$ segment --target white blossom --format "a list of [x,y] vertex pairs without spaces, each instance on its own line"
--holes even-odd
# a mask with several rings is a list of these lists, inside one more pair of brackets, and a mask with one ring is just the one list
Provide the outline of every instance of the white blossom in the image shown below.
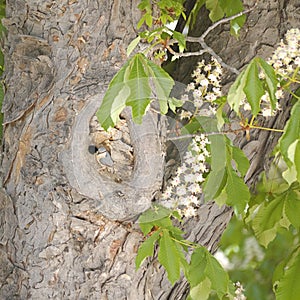
[[194,174],[187,174],[184,176],[184,180],[187,182],[193,182],[194,180],[194,176],[195,178]]
[[276,98],[279,99],[283,98],[283,90],[282,89],[278,89],[275,94]]
[[206,180],[203,178],[203,174],[202,173],[199,173],[195,174],[195,181],[199,182],[200,183],[204,182]]
[[245,111],[246,110],[247,112],[247,110],[250,111],[251,111],[251,105],[247,102],[246,102],[243,107]]
[[190,203],[197,205],[199,204],[199,200],[196,196],[192,195],[190,195],[189,198]]
[[197,194],[201,193],[202,190],[200,185],[197,183],[192,183],[192,184],[187,187],[189,188],[187,188],[189,192],[193,194]]
[[186,118],[190,118],[192,115],[192,113],[188,111],[182,110],[180,114],[180,119],[182,120]]
[[196,209],[191,206],[187,206],[185,209],[181,210],[181,214],[187,217],[188,218],[196,216]]
[[285,40],[286,41],[282,40],[277,48],[268,62],[270,63],[279,74],[285,78],[292,75],[300,63],[300,30],[297,28],[288,30],[285,36]]
[[183,196],[186,195],[186,188],[183,186],[178,186],[176,190],[176,194],[179,196]]
[[174,186],[178,186],[180,183],[180,178],[178,177],[174,177],[171,182],[171,185]]
[[264,117],[268,117],[272,116],[272,109],[270,108],[263,108],[262,110],[262,114]]
[[200,81],[200,85],[206,87],[209,85],[209,81],[205,78]]
[[201,185],[205,180],[205,173],[210,172],[206,165],[206,158],[210,155],[207,146],[210,143],[207,137],[203,134],[195,137],[191,142],[188,150],[183,157],[183,163],[177,170],[175,177],[171,179],[170,184],[164,191],[162,204],[169,208],[177,209],[180,214],[186,217],[191,217],[195,215],[197,207],[200,205],[200,198],[202,190]]
[[245,300],[247,299],[245,295],[244,294],[244,289],[240,282],[236,282],[235,284],[235,288],[236,287],[234,300]]

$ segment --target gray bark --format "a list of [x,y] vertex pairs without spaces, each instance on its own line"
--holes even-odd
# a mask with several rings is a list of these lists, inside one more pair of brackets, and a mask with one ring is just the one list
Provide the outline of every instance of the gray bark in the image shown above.
[[[126,46],[136,34],[135,27],[140,14],[136,9],[137,1],[102,1],[96,0],[66,1],[8,0],[7,5],[7,17],[4,23],[8,31],[5,47],[7,89],[3,107],[5,125],[4,130],[1,170],[3,184],[0,196],[1,203],[0,222],[0,299],[184,299],[189,287],[183,279],[173,287],[168,283],[165,272],[155,259],[146,261],[139,271],[135,271],[134,259],[139,245],[143,238],[135,222],[121,222],[128,219],[134,219],[139,213],[148,208],[162,184],[165,149],[165,121],[154,114],[140,127],[131,123],[130,116],[116,134],[123,138],[112,138],[110,146],[126,170],[119,168],[120,174],[99,170],[99,166],[87,150],[92,140],[89,130],[90,121],[110,80],[126,59]],[[256,54],[267,57],[288,28],[299,25],[299,4],[294,1],[270,1],[260,4],[249,16],[239,42],[230,36],[226,25],[216,30],[217,38],[209,37],[212,46],[228,64],[240,68]],[[184,226],[188,238],[204,245],[212,252],[216,250],[218,241],[232,215],[231,209],[208,203],[199,208],[199,217],[189,221]],[[248,145],[243,137],[238,137],[241,147],[247,147],[252,160],[249,184],[253,182],[264,167],[263,162],[278,137],[270,133],[255,133]],[[274,122],[283,127],[288,115],[287,110],[281,113]],[[126,133],[130,132],[130,140],[124,143]],[[132,145],[134,161],[131,157],[132,151],[128,144]],[[127,162],[122,160],[124,156],[129,157]]]

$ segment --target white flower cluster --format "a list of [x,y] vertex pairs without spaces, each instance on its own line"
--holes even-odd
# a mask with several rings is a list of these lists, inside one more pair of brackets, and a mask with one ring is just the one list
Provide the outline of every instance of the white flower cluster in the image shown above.
[[173,178],[163,194],[163,199],[161,204],[168,208],[175,209],[183,216],[188,217],[196,216],[196,210],[200,204],[200,196],[202,191],[201,186],[205,179],[205,174],[209,171],[207,167],[206,160],[210,155],[209,151],[207,150],[207,146],[210,142],[205,135],[201,134],[200,136],[196,136],[192,141],[187,152],[184,154],[182,165],[178,168],[174,178]]
[[[186,90],[187,94],[183,95],[182,100],[187,102],[191,93],[193,99],[193,103],[196,109],[196,114],[200,112],[210,115],[214,115],[215,113],[216,106],[214,102],[216,99],[222,96],[221,87],[220,83],[222,74],[222,67],[216,59],[212,57],[211,62],[206,64],[204,60],[198,63],[197,67],[193,73],[192,76],[194,80],[193,82],[189,83]],[[180,114],[181,119],[186,118],[191,116],[191,113],[184,111]],[[203,109],[199,110],[203,105],[205,103],[209,103],[208,108],[205,108],[205,113]]]
[[[191,217],[196,215],[196,211],[200,204],[200,197],[202,192],[201,185],[205,179],[205,174],[209,172],[208,165],[205,160],[210,156],[207,146],[210,142],[205,135],[201,134],[193,139],[186,153],[183,158],[183,164],[178,168],[174,178],[171,180],[170,184],[163,193],[163,198],[162,205],[177,210],[182,216]],[[204,60],[198,63],[197,67],[192,75],[194,80],[186,87],[186,94],[181,97],[182,102],[188,102],[192,97],[192,102],[195,108],[194,114],[183,109],[180,115],[180,119],[189,118],[193,115],[203,114],[209,116],[216,114],[216,105],[215,100],[222,96],[220,83],[222,74],[222,68],[218,61],[212,57],[211,62],[206,64]]]
[[232,299],[237,300],[245,300],[247,299],[245,295],[244,294],[244,289],[241,283],[239,282],[237,282],[234,284],[236,288],[235,293],[235,297]]
[[273,67],[279,75],[286,79],[292,79],[296,76],[299,76],[300,58],[300,31],[297,27],[297,29],[292,29],[288,30],[285,36],[286,44],[282,39],[280,44],[269,61],[269,62]]

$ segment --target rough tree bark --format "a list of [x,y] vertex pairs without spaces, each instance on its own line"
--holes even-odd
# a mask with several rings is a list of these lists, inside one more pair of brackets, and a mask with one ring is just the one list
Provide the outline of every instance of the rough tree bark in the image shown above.
[[[146,262],[139,271],[135,272],[134,259],[142,236],[134,219],[151,204],[161,187],[164,173],[166,126],[164,119],[154,114],[146,116],[142,127],[133,124],[128,113],[124,113],[121,125],[106,140],[115,161],[115,172],[102,170],[88,150],[90,144],[103,142],[106,134],[90,129],[91,119],[110,80],[126,59],[126,46],[136,35],[135,26],[140,15],[136,8],[138,1],[63,0],[59,1],[9,0],[7,4],[7,17],[4,21],[8,33],[4,48],[6,60],[5,71],[7,89],[3,107],[5,125],[4,130],[1,167],[2,185],[0,196],[0,299],[184,299],[187,293],[187,285],[183,280],[171,288],[164,271],[155,260]],[[255,55],[267,57],[287,29],[299,25],[299,5],[296,0],[288,1],[278,0],[260,4],[249,15],[239,41],[228,35],[228,24],[217,28],[208,39],[212,48],[229,64],[239,69]],[[184,228],[189,238],[203,244],[212,252],[216,250],[218,241],[232,214],[231,209],[208,203],[199,208],[199,217],[186,223]],[[241,136],[237,141],[252,159],[251,170],[248,174],[248,184],[252,183],[264,167],[264,159],[273,147],[278,135],[256,132],[248,144]],[[288,110],[283,110],[275,120],[269,121],[281,129],[288,117]],[[180,73],[188,74],[196,63],[191,62],[186,71],[183,64],[178,66]]]

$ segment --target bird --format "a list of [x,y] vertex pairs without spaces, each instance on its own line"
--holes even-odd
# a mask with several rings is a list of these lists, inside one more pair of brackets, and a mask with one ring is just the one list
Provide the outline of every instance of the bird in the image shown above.
[[96,154],[97,160],[103,165],[109,167],[113,167],[113,165],[114,163],[110,154],[106,148],[102,146],[100,146],[97,151]]

